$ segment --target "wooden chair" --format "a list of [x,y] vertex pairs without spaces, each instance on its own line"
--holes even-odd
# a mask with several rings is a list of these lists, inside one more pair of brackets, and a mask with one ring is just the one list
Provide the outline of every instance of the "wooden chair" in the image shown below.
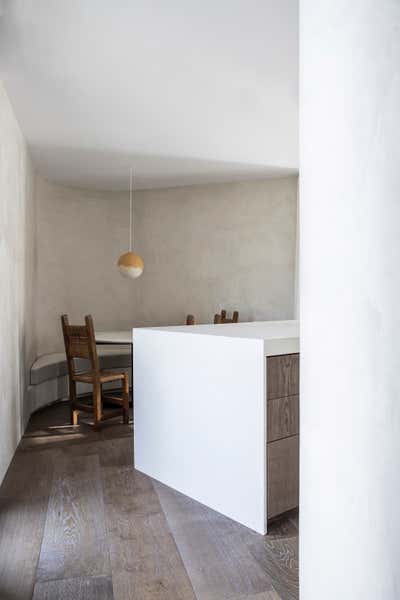
[[186,318],[186,325],[195,325],[195,319],[194,315],[188,314]]
[[226,310],[221,310],[221,314],[215,314],[214,319],[214,324],[231,323],[238,323],[239,316],[239,312],[238,311],[234,311],[232,317],[232,319],[227,318],[227,314]]
[[[78,326],[70,325],[67,315],[62,315],[61,320],[68,366],[69,384],[69,394],[71,409],[71,424],[78,425],[78,417],[81,412],[94,414],[94,428],[98,431],[101,421],[121,415],[125,424],[129,423],[129,377],[127,373],[120,371],[104,371],[100,370],[95,338],[92,316],[85,316],[85,325]],[[93,404],[86,404],[77,399],[76,382],[90,383],[93,387]],[[122,395],[102,394],[102,384],[115,381],[122,381]],[[84,371],[78,371],[74,360],[79,358],[89,360],[89,369]],[[119,407],[103,412],[103,399]]]

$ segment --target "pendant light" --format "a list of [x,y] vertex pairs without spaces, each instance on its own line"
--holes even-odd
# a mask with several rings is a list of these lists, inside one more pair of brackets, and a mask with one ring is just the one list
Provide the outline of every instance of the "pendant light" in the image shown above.
[[139,277],[143,273],[144,267],[144,263],[141,257],[133,252],[133,242],[134,226],[133,219],[134,215],[133,206],[133,170],[131,167],[130,172],[130,218],[129,241],[129,251],[121,255],[118,260],[118,268],[120,272],[124,277],[134,279]]

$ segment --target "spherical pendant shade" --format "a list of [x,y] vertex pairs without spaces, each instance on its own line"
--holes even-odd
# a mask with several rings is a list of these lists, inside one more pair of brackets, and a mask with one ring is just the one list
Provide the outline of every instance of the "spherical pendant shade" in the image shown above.
[[133,252],[129,251],[121,255],[118,261],[118,267],[120,272],[124,277],[134,279],[138,277],[143,273],[144,267],[144,263],[141,257]]

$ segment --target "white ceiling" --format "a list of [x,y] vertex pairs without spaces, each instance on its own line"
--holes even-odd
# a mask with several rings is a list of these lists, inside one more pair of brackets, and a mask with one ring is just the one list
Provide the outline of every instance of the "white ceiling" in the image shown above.
[[68,185],[118,190],[127,188],[129,164],[134,164],[137,188],[256,178],[296,172],[298,163],[298,0],[5,0],[0,11],[0,74],[30,148],[36,167],[49,180]]

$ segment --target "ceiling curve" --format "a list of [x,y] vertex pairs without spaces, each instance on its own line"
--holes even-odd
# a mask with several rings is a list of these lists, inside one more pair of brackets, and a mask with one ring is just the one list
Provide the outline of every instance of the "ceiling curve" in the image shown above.
[[56,2],[52,0],[5,0],[0,11],[0,75],[30,149],[36,168],[45,178],[58,183],[79,187],[118,190],[127,188],[129,164],[134,166],[137,186],[142,188],[269,177],[298,172],[298,0],[154,0],[72,0]]

